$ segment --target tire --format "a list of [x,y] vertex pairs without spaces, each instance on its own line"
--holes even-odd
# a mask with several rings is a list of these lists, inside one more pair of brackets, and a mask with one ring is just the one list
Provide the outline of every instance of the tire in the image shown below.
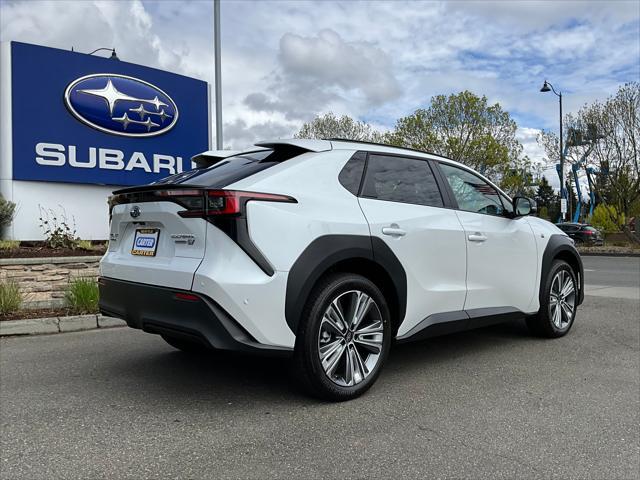
[[168,344],[177,349],[189,354],[196,355],[201,355],[209,353],[211,350],[206,348],[205,346],[199,343],[185,339],[171,336],[167,335],[160,335]]
[[[363,276],[343,273],[329,276],[321,280],[311,294],[306,304],[296,340],[294,359],[294,371],[300,383],[311,395],[325,400],[342,401],[353,399],[367,391],[376,380],[388,355],[392,339],[390,313],[387,303],[380,289],[372,282]],[[357,311],[360,306],[360,315],[353,315]]]
[[550,338],[555,338],[567,335],[574,322],[577,308],[578,290],[577,280],[572,268],[567,262],[560,260],[555,260],[543,285],[543,293],[539,311],[535,316],[529,317],[526,322],[529,329],[534,335]]

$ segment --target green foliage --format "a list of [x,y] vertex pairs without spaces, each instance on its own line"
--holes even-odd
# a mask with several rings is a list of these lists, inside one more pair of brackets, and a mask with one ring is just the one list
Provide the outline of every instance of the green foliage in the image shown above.
[[20,241],[16,240],[0,240],[0,250],[13,250],[19,247],[20,243]]
[[310,122],[303,124],[298,133],[293,136],[297,138],[323,139],[328,138],[339,138],[380,143],[384,140],[384,135],[375,130],[368,124],[364,122],[356,120],[346,115],[339,117],[330,112],[326,114],[318,116]]
[[486,96],[480,97],[467,90],[450,96],[440,95],[432,97],[430,106],[426,109],[418,109],[412,114],[397,121],[394,131],[387,136],[389,144],[425,150],[451,158],[467,165],[486,175],[497,179],[501,184],[504,179],[509,185],[514,183],[513,175],[521,175],[523,163],[521,143],[515,137],[517,125],[499,104],[489,105]]
[[624,214],[618,212],[614,206],[601,204],[596,206],[593,214],[590,219],[589,223],[604,233],[613,233],[622,230],[625,224],[625,218]]
[[0,315],[6,315],[18,311],[22,303],[23,299],[19,286],[14,280],[7,280],[5,281],[0,281]]
[[543,206],[538,208],[538,217],[542,218],[543,219],[551,221],[551,219],[549,215],[549,211],[547,206]]
[[45,237],[45,242],[48,247],[55,249],[61,248],[72,249],[77,248],[79,239],[76,235],[75,219],[72,216],[71,221],[67,216],[65,210],[61,207],[61,211],[58,215],[53,209],[47,209],[39,206],[40,211],[40,215],[39,219],[41,228]]
[[95,248],[94,247],[90,240],[78,240],[76,243],[76,247],[77,249],[88,250],[92,250]]
[[8,226],[12,223],[15,213],[16,204],[12,202],[5,199],[0,195],[0,229]]
[[76,314],[83,314],[98,313],[98,308],[99,292],[97,282],[94,278],[79,278],[70,282],[65,292],[65,301],[70,310]]

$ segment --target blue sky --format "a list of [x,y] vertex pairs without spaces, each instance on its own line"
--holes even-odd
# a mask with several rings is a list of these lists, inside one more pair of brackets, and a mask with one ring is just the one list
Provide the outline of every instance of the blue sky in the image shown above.
[[[302,123],[327,110],[372,122],[378,129],[392,128],[396,119],[428,104],[432,95],[470,90],[500,104],[515,117],[526,153],[536,161],[543,154],[534,141],[539,128],[557,129],[557,97],[538,92],[545,77],[565,93],[565,112],[575,111],[586,102],[606,98],[622,83],[640,80],[640,1],[577,2],[565,1],[341,2],[301,1],[222,1],[223,109],[226,147],[242,147],[260,139],[291,136]],[[26,41],[50,46],[88,51],[104,46],[116,46],[120,58],[213,81],[213,1],[2,1],[0,9],[1,40]]]

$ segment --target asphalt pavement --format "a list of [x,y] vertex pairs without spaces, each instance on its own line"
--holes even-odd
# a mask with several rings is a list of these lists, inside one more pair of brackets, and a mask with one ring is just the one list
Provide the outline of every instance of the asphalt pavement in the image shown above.
[[[562,339],[546,340],[530,337],[521,321],[395,347],[378,383],[361,399],[339,404],[319,402],[302,395],[287,375],[288,361],[229,355],[191,357],[172,349],[158,337],[127,328],[0,340],[0,478],[343,478],[638,478],[640,474],[640,303],[634,299],[590,295],[586,298],[572,331]],[[585,257],[586,284],[640,289],[637,264],[631,264],[630,285],[625,274],[611,275],[610,268],[626,269],[628,259],[611,259],[612,263]]]

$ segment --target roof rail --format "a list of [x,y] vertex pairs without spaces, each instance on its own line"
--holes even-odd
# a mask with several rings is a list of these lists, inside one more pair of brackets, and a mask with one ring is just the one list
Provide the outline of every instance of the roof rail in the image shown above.
[[391,148],[393,148],[427,154],[439,157],[445,159],[455,161],[455,160],[440,154],[424,150],[416,149],[412,148],[393,145],[384,143],[367,141],[359,140],[354,140],[342,138],[337,138],[334,137],[330,138],[325,138],[322,140],[332,141],[347,142],[352,143],[365,144],[376,145]]

